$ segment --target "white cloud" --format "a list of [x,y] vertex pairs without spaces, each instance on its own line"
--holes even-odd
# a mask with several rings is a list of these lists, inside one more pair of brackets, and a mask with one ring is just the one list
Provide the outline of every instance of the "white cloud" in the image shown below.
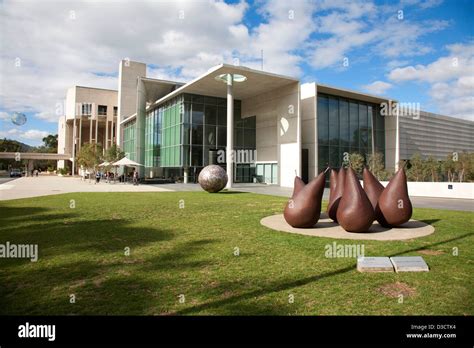
[[23,130],[18,129],[20,128],[11,128],[7,130],[0,130],[0,138],[4,138],[16,140],[30,145],[35,146],[42,144],[42,139],[50,134],[49,132],[35,129]]
[[409,66],[392,70],[389,75],[389,78],[394,81],[405,81],[416,80],[429,82],[433,83],[441,81],[447,81],[455,78],[459,78],[466,75],[470,76],[474,75],[474,43],[465,45],[457,44],[447,46],[449,52],[448,56],[442,57],[427,65],[423,65]]
[[396,59],[388,61],[386,65],[387,69],[392,70],[392,69],[408,65],[409,63],[409,61],[407,60],[403,60]]
[[10,114],[6,112],[1,111],[0,114],[0,120],[10,120],[11,118]]
[[[32,112],[35,118],[49,122],[56,122],[59,115],[57,110],[64,100],[67,88],[73,85],[81,85],[117,89],[118,62],[125,57],[153,65],[148,68],[148,76],[185,82],[205,72],[212,66],[224,62],[233,64],[233,58],[239,58],[240,64],[260,69],[260,56],[263,49],[265,70],[297,77],[301,75],[301,64],[308,64],[318,69],[342,64],[343,58],[348,56],[351,62],[353,52],[363,47],[374,47],[366,50],[367,55],[375,54],[396,61],[411,56],[428,52],[431,48],[420,44],[419,38],[428,33],[440,30],[446,26],[445,22],[422,22],[398,21],[386,16],[384,8],[369,1],[331,0],[293,2],[262,0],[254,3],[264,20],[253,28],[248,27],[244,18],[249,6],[244,0],[231,4],[220,1],[187,1],[167,2],[144,0],[132,4],[120,0],[112,3],[91,1],[59,2],[9,1],[2,4],[0,19],[2,26],[2,50],[0,54],[0,96],[2,108],[6,111]],[[425,6],[435,5],[436,1],[411,1],[410,5]],[[324,40],[313,40],[313,34],[324,35]]]
[[408,66],[401,68],[397,68],[391,71],[388,76],[390,80],[401,83],[411,81],[426,83],[430,84],[429,94],[438,107],[441,113],[451,116],[474,120],[474,42],[464,44],[456,44],[447,46],[449,53],[447,56],[441,57],[429,64],[423,65]]
[[[266,20],[251,30],[244,24],[244,16],[249,5],[244,1],[230,4],[221,1],[188,1],[166,2],[146,0],[132,4],[120,1],[112,3],[83,1],[71,2],[19,2],[11,1],[3,3],[0,18],[2,25],[2,50],[0,54],[0,74],[3,80],[0,86],[1,107],[6,111],[32,112],[35,118],[50,122],[56,122],[59,116],[57,109],[65,99],[67,87],[81,85],[117,89],[117,73],[119,61],[126,57],[152,65],[148,70],[151,76],[186,82],[205,72],[212,66],[223,62],[232,63],[234,57],[238,57],[242,65],[260,68],[260,54],[264,51],[265,69],[279,73],[298,76],[301,72],[297,64],[302,62],[302,54],[293,52],[302,47],[314,28],[312,17],[315,7],[315,3],[299,1],[294,4],[288,4],[284,1],[266,1],[258,3],[259,9]],[[290,18],[290,9],[294,17]]]
[[372,83],[367,85],[362,86],[363,89],[368,92],[374,94],[379,95],[383,95],[389,89],[393,86],[392,84],[382,81],[376,81]]
[[336,66],[342,66],[345,57],[352,61],[351,55],[358,49],[365,47],[373,47],[366,49],[366,55],[374,55],[391,60],[427,54],[432,51],[431,47],[420,42],[421,37],[430,33],[442,30],[448,26],[448,21],[428,21],[414,22],[405,18],[400,20],[396,17],[397,11],[393,9],[388,9],[383,6],[378,7],[371,2],[347,1],[322,1],[321,9],[330,12],[316,17],[318,33],[329,36],[314,43],[310,61],[315,68],[320,69]]
[[[84,1],[67,3],[55,2],[20,2],[10,1],[2,4],[0,19],[2,23],[2,50],[0,54],[0,74],[2,78],[0,93],[2,108],[7,111],[33,112],[36,118],[56,123],[58,116],[55,109],[64,101],[67,88],[73,85],[82,85],[116,89],[118,64],[121,59],[127,57],[178,72],[179,80],[187,80],[205,71],[211,66],[226,60],[231,62],[232,52],[248,34],[241,23],[247,6],[245,2],[230,5],[223,2],[169,2],[141,1],[131,6],[126,2],[88,2]],[[187,69],[180,68],[193,66]]]
[[264,70],[292,76],[299,76],[301,72],[299,65],[303,60],[303,52],[296,53],[297,50],[305,50],[305,45],[311,34],[315,29],[315,24],[313,20],[313,15],[316,9],[315,3],[304,1],[289,2],[281,1],[265,1],[259,9],[260,14],[267,20],[251,31],[246,39],[242,38],[236,48],[240,55],[241,64],[260,69],[261,67],[261,62],[260,58],[262,49],[264,56]]

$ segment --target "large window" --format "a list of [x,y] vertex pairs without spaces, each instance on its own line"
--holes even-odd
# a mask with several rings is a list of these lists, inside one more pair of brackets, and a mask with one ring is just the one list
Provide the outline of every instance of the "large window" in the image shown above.
[[322,94],[318,94],[317,103],[317,122],[318,144],[318,172],[323,170],[328,166],[339,168],[344,159],[344,153],[349,153],[356,152],[362,154],[366,160],[375,145],[375,150],[385,155],[384,130],[384,122],[383,118],[380,114],[378,105],[360,101]]
[[156,109],[146,115],[145,126],[145,167],[148,171],[159,166],[160,156],[160,143],[161,145],[160,137],[161,119],[161,115],[158,109]]
[[276,163],[257,163],[256,166],[256,181],[260,183],[275,184],[279,183],[278,182],[278,164]]
[[123,150],[128,158],[135,161],[136,159],[135,138],[135,128],[136,123],[135,120],[129,122],[124,125],[123,134],[124,135],[123,142]]
[[182,130],[182,124],[184,109],[182,98],[177,97],[165,104],[165,105],[159,109],[163,112],[162,127],[161,125],[162,142],[160,150],[161,167],[182,167],[182,142],[181,132]]
[[81,114],[84,115],[91,115],[92,113],[92,104],[90,103],[82,103],[81,108]]
[[105,105],[98,105],[98,115],[101,116],[106,116],[107,114],[107,106]]
[[[190,180],[194,180],[193,176],[198,174],[200,169],[215,160],[210,158],[211,152],[214,156],[217,150],[226,148],[227,130],[226,124],[227,118],[226,99],[188,94],[181,94],[147,113],[146,132],[146,149],[149,153],[146,160],[146,166],[151,165],[165,168],[165,176],[182,172],[182,167],[189,167]],[[254,150],[256,145],[256,117],[250,117],[245,119],[241,119],[241,104],[239,100],[234,100],[234,144],[236,150],[243,149]],[[253,180],[255,172],[255,167],[238,165],[238,171],[235,177],[237,181],[248,182]],[[153,156],[159,158],[152,161]]]

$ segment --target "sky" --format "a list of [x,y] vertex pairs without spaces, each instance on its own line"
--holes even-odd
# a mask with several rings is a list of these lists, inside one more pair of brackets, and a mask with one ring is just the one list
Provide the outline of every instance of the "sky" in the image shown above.
[[[403,102],[419,103],[424,110],[474,121],[474,0],[417,0],[383,1],[332,0],[212,1],[103,0],[71,1],[0,0],[0,137],[18,140],[33,146],[40,145],[44,136],[57,133],[57,120],[63,114],[67,88],[76,85],[117,89],[119,60],[127,59],[148,63],[147,76],[186,82],[204,73],[211,67],[221,63],[237,64],[261,70],[263,53],[263,70],[299,78],[303,82],[316,82],[390,97]],[[25,113],[28,122],[21,126],[11,123],[13,112]]]

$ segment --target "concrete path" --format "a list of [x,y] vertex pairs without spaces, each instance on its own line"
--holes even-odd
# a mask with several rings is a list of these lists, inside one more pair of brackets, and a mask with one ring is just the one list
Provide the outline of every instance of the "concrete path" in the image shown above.
[[[425,197],[415,197],[411,196],[410,198],[414,207],[419,208],[427,208],[453,210],[468,211],[474,211],[474,200],[464,199],[437,198]],[[256,184],[235,184],[232,190],[237,191],[285,197],[289,198],[292,193],[292,189],[274,185]],[[193,184],[173,184],[153,185],[155,186],[164,187],[174,191],[201,191],[199,184]],[[328,200],[329,196],[329,189],[325,188],[323,196],[323,200]]]
[[[439,198],[425,197],[415,197],[411,196],[410,198],[414,207],[419,208],[428,208],[465,211],[474,211],[474,200],[464,199]],[[255,184],[235,184],[233,190],[247,192],[280,196],[289,198],[292,193],[292,189],[279,187],[279,186]],[[326,200],[329,198],[329,189],[326,188],[323,195],[323,199]]]
[[94,184],[94,181],[83,181],[78,177],[62,177],[45,175],[37,177],[24,177],[9,181],[0,185],[0,200],[8,200],[66,193],[73,192],[161,192],[170,190],[163,187],[157,187],[154,185],[143,185],[133,186],[132,184],[112,183],[106,183],[102,181],[98,184]]
[[[202,191],[201,187],[197,184],[174,184],[144,185],[134,186],[130,184],[108,184],[103,181],[97,185],[88,181],[83,181],[77,177],[63,177],[44,175],[37,177],[24,177],[16,179],[4,178],[0,178],[0,200],[6,200],[72,192],[152,192],[175,191]],[[425,197],[410,197],[414,207],[421,208],[427,208],[468,211],[474,212],[474,201],[466,199],[433,198]],[[232,190],[237,191],[285,197],[290,197],[292,193],[292,189],[273,185],[255,184],[235,184]],[[325,189],[322,199],[327,200],[329,196],[329,190]]]

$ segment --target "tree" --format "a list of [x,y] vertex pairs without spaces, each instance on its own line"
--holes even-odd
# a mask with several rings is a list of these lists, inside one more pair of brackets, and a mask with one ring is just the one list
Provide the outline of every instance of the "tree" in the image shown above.
[[408,171],[407,170],[408,178],[409,180],[414,181],[424,181],[425,166],[424,162],[419,153],[414,153],[410,159],[410,167]]
[[466,181],[470,182],[474,181],[474,152],[468,154],[469,158],[469,166],[465,176]]
[[97,167],[101,162],[102,147],[98,144],[92,143],[82,145],[77,157],[76,161],[78,165],[82,166],[86,169],[92,170],[94,172],[96,171]]
[[446,173],[447,181],[449,182],[453,182],[456,169],[456,167],[453,156],[454,158],[455,153],[453,151],[453,154],[449,154],[444,161],[441,162],[441,170],[445,175]]
[[378,180],[385,180],[389,174],[385,171],[383,154],[379,152],[376,152],[376,153],[368,155],[368,165],[369,169],[374,175]]
[[351,153],[349,156],[349,160],[351,168],[358,174],[361,174],[365,163],[364,161],[364,157],[361,154],[357,153]]
[[49,152],[57,152],[58,142],[58,134],[53,135],[51,134],[42,139],[43,143],[44,143],[44,147],[52,151]]
[[110,163],[115,162],[125,157],[125,153],[115,144],[106,150],[104,157],[105,161],[112,162]]
[[438,174],[440,169],[440,165],[437,159],[430,155],[427,159],[424,164],[424,168],[426,175],[431,177],[431,181],[434,182],[438,181]]
[[462,152],[458,157],[457,161],[455,161],[455,166],[458,176],[459,182],[461,182],[465,181],[466,177],[470,177],[474,164],[472,163],[474,159],[473,158],[472,154],[470,154],[466,152]]

